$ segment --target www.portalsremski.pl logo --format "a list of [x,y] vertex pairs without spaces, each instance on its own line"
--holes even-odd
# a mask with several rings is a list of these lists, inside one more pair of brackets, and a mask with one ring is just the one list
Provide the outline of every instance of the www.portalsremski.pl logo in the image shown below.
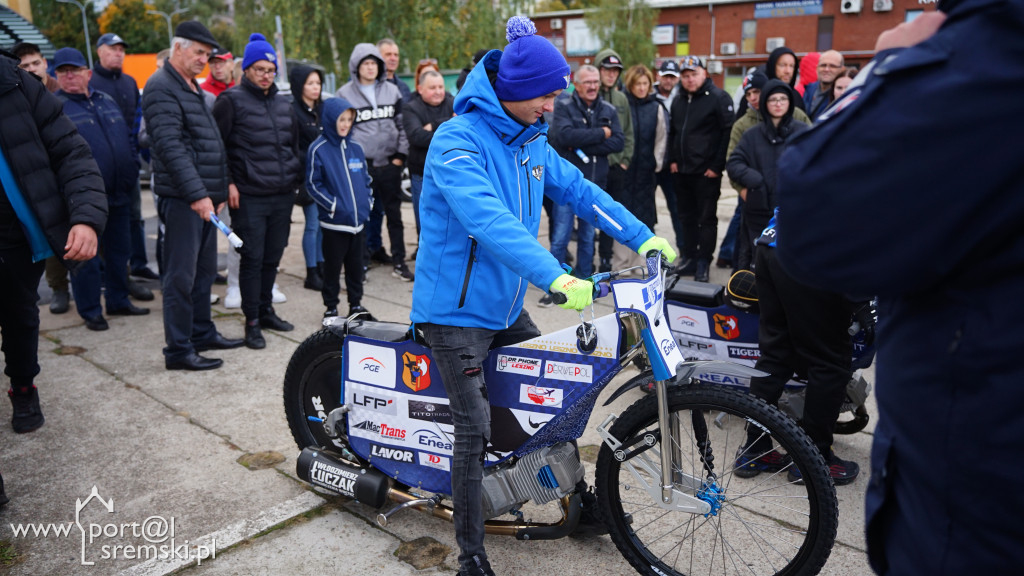
[[99,521],[82,518],[90,505],[95,499],[101,520],[117,520],[105,514],[115,514],[113,498],[103,499],[95,485],[86,499],[75,499],[75,521],[60,523],[9,524],[14,536],[22,538],[35,537],[53,537],[70,539],[78,536],[80,540],[81,566],[95,565],[97,560],[179,560],[188,562],[194,559],[201,565],[202,560],[216,558],[216,539],[205,545],[190,545],[188,539],[179,544],[175,537],[175,518],[156,515],[150,516],[141,521]]

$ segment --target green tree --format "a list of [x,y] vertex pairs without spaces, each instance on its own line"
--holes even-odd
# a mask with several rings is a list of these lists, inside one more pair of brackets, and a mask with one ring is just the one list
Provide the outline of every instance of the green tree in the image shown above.
[[[64,47],[73,47],[84,52],[86,48],[81,13],[78,7],[72,4],[59,3],[54,0],[38,0],[32,4],[33,20],[36,25],[57,49]],[[100,34],[99,27],[91,2],[86,8],[86,18],[89,28],[90,41],[93,45]]]
[[648,6],[645,0],[600,0],[596,9],[587,12],[585,17],[588,27],[600,40],[603,47],[611,47],[619,53],[625,63],[629,65],[638,64],[650,65],[656,53],[656,49],[651,38],[652,30],[657,21],[658,11]]
[[166,22],[161,16],[147,15],[147,10],[153,9],[152,5],[145,4],[143,0],[114,0],[99,17],[98,22],[101,33],[115,33],[122,37],[127,43],[127,52],[137,54],[156,53],[168,46]]

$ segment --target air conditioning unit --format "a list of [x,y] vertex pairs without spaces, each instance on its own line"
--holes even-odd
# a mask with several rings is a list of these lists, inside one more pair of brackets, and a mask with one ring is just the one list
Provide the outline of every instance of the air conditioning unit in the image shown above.
[[563,28],[563,22],[561,18],[552,18],[550,21],[550,26],[552,30],[558,30]]
[[770,53],[776,49],[785,46],[785,37],[770,37],[766,39],[766,52]]
[[737,52],[737,43],[722,43],[719,50],[720,54],[725,55],[735,55]]
[[873,6],[874,12],[887,12],[893,10],[893,0],[874,0]]
[[707,60],[707,69],[708,73],[713,74],[721,74],[723,71],[723,62],[719,60]]
[[860,13],[862,10],[862,0],[841,0],[841,13]]

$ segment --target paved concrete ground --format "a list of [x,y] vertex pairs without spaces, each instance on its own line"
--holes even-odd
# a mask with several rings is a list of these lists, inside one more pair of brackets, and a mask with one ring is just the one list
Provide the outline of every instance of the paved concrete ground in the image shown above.
[[[372,523],[373,511],[344,499],[318,494],[294,477],[296,449],[286,424],[281,401],[281,385],[287,361],[298,344],[319,327],[323,309],[319,294],[301,288],[305,271],[301,251],[302,214],[297,210],[278,281],[289,302],[277,306],[279,315],[297,325],[292,333],[265,332],[269,344],[265,350],[238,349],[209,355],[225,359],[225,367],[206,373],[169,372],[163,369],[160,301],[138,304],[154,310],[148,317],[110,318],[109,332],[89,332],[74,310],[58,317],[49,313],[44,281],[39,388],[47,425],[32,434],[16,436],[9,427],[10,403],[0,401],[0,465],[11,501],[0,513],[0,573],[15,574],[209,574],[428,574],[453,572],[457,555],[451,525],[411,510],[399,513],[386,530]],[[498,574],[616,575],[633,573],[606,537],[523,543],[510,538],[488,537],[487,548]],[[838,488],[841,509],[839,539],[823,574],[869,575],[864,549],[862,508],[867,469],[853,485]],[[370,272],[364,305],[382,320],[407,322],[413,287],[392,277],[389,269],[377,267]],[[544,309],[535,306],[542,292],[532,287],[526,306],[544,332],[578,323],[576,314],[556,307]],[[837,439],[836,452],[867,466],[872,426],[865,432]],[[228,337],[241,337],[243,320],[239,312],[215,305],[217,327]],[[163,562],[134,557],[148,544],[169,546],[176,558]],[[735,193],[728,190],[719,205],[722,234],[735,206]],[[662,205],[657,232],[672,239],[671,225]],[[146,193],[147,232],[155,234],[155,211]],[[633,391],[610,408],[620,412],[641,395]],[[240,463],[255,455],[265,457],[270,466]],[[712,282],[725,283],[726,272],[712,267]],[[581,439],[581,445],[599,445],[592,429]],[[412,230],[411,205],[405,204],[406,230]],[[407,233],[410,254],[416,239]],[[611,310],[602,302],[597,314]],[[594,425],[604,412],[595,412]],[[223,285],[214,288],[223,297]]]

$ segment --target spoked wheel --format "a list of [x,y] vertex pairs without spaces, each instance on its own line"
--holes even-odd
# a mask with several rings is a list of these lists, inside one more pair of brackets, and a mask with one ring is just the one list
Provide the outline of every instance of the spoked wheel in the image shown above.
[[327,435],[321,422],[308,420],[310,415],[324,421],[333,409],[342,405],[342,384],[341,379],[343,338],[324,328],[308,337],[294,352],[286,371],[283,394],[284,405],[288,423],[294,439],[300,448],[311,447],[333,447],[341,448],[346,446],[345,438],[332,438]]
[[[606,443],[601,447],[596,472],[596,492],[613,541],[624,556],[642,575],[817,575],[830,554],[837,530],[838,502],[823,459],[804,432],[789,417],[755,397],[725,388],[696,385],[672,388],[669,392],[671,443],[660,437],[656,396],[648,396],[635,403],[618,418],[610,433],[623,444],[618,454],[634,445],[633,455],[620,462]],[[777,472],[765,472],[743,479],[735,475],[737,455],[747,442],[747,421],[758,431],[758,447],[772,439],[777,450],[793,459]],[[711,504],[709,515],[686,512],[661,503],[661,449],[672,449],[674,489]],[[788,479],[789,468],[798,468],[803,482]],[[652,446],[641,452],[641,445]]]

